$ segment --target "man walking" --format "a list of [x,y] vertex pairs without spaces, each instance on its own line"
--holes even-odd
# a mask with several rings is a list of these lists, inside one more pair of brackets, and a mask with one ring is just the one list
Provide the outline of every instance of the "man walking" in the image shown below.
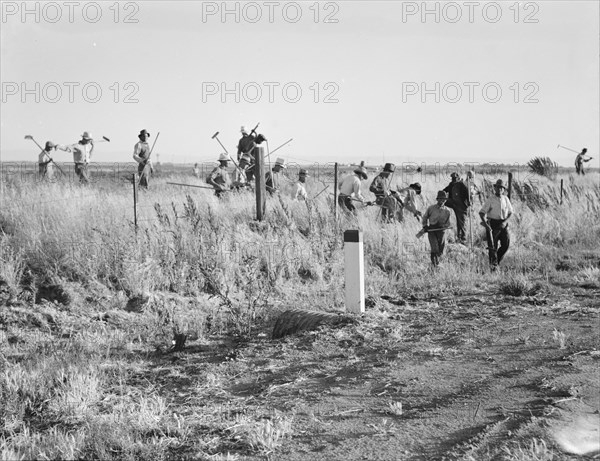
[[460,243],[466,244],[466,222],[468,214],[468,209],[471,204],[469,190],[461,179],[459,174],[454,171],[451,175],[451,183],[442,190],[449,195],[449,199],[446,204],[447,208],[453,208],[457,223],[457,237]]
[[150,176],[152,172],[152,165],[149,157],[150,153],[150,147],[147,140],[151,135],[143,128],[138,135],[139,141],[135,144],[134,149],[133,158],[138,164],[139,185],[144,188],[148,189]]
[[48,179],[46,180],[52,181],[54,176],[53,161],[49,154],[57,147],[52,141],[47,141],[44,148],[39,155],[38,165],[39,167],[39,175],[41,180]]
[[594,157],[587,157],[587,148],[583,148],[581,152],[576,156],[575,163],[576,173],[579,175],[585,175],[585,173],[583,164],[584,162],[588,162]]
[[428,207],[422,218],[423,230],[420,232],[427,232],[431,250],[431,261],[434,267],[439,265],[440,259],[444,252],[446,241],[445,233],[450,227],[450,210],[444,205],[448,197],[445,191],[438,191],[436,199],[437,203]]
[[299,176],[294,190],[292,194],[292,199],[300,201],[306,201],[308,196],[305,186],[306,178],[309,177],[307,170],[303,169],[299,169]]
[[231,180],[227,168],[228,168],[229,156],[223,152],[219,157],[219,166],[214,169],[207,178],[207,183],[211,185],[215,188],[215,195],[219,198],[221,198],[223,194],[231,189]]
[[510,236],[508,228],[508,220],[513,213],[513,207],[508,197],[504,193],[505,187],[502,180],[498,179],[494,186],[494,194],[487,199],[479,213],[482,225],[486,228],[486,236],[488,245],[489,257],[489,261],[493,271],[500,264],[510,245]]
[[89,184],[88,162],[89,164],[94,148],[93,138],[89,132],[85,131],[81,136],[82,139],[77,143],[69,145],[55,145],[56,148],[73,154],[75,172],[79,178],[81,184]]
[[[361,180],[365,180],[368,178],[367,171],[362,164],[354,170],[352,175],[346,176],[341,182],[338,187],[340,192],[338,196],[338,204],[342,209],[346,209],[348,212],[355,213],[357,208],[351,203],[355,200],[365,203],[364,198],[361,193],[360,188],[361,184]],[[371,202],[365,202],[368,204]]]

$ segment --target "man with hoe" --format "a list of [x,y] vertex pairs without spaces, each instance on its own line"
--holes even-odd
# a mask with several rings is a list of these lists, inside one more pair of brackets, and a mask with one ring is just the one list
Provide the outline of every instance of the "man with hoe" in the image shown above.
[[211,185],[215,188],[215,195],[219,198],[221,198],[223,194],[231,189],[231,180],[227,169],[228,167],[229,157],[226,153],[221,153],[218,159],[219,163],[218,167],[214,168],[207,178],[207,183]]
[[69,145],[55,145],[56,148],[73,154],[75,172],[79,178],[81,184],[89,184],[88,162],[89,164],[94,148],[93,138],[89,132],[85,131],[81,136],[82,139],[77,143]]
[[56,149],[56,145],[51,141],[47,141],[44,148],[39,155],[38,165],[39,167],[39,175],[41,180],[46,179],[52,182],[53,176],[54,178],[53,160],[50,156],[51,152]]
[[417,182],[409,185],[408,187],[397,190],[397,194],[405,194],[403,205],[405,205],[399,209],[398,217],[400,222],[403,222],[404,218],[404,211],[405,209],[411,213],[417,220],[421,220],[422,213],[418,210],[416,202],[416,196],[421,194],[422,189],[421,184]]
[[149,157],[150,153],[150,147],[147,140],[151,135],[143,128],[138,135],[139,141],[135,144],[134,149],[133,158],[138,164],[139,185],[147,189],[149,184],[149,178],[153,170],[151,161]]
[[487,199],[480,211],[481,223],[485,228],[489,254],[489,261],[494,271],[502,260],[508,249],[510,244],[510,237],[508,227],[508,220],[513,213],[513,207],[508,197],[504,193],[505,187],[502,180],[498,179],[494,186],[494,194]]
[[[346,176],[341,182],[338,187],[340,192],[338,196],[338,204],[342,209],[346,209],[348,212],[355,213],[356,209],[352,202],[357,201],[365,203],[365,200],[360,191],[361,180],[366,180],[368,177],[366,168],[364,167],[364,163],[360,163],[362,164],[354,170],[352,175]],[[371,202],[366,202],[368,205]]]
[[255,146],[255,137],[254,132],[249,133],[246,126],[242,126],[240,130],[242,135],[238,143],[237,150],[237,158],[239,162],[243,154],[250,154],[252,150]]
[[583,163],[585,162],[589,162],[594,157],[588,157],[587,154],[587,148],[583,148],[581,152],[576,156],[575,163],[576,173],[579,175],[585,175]]
[[453,208],[457,223],[457,237],[460,243],[466,244],[466,222],[468,214],[468,210],[471,204],[469,189],[463,182],[457,172],[453,172],[451,175],[451,183],[442,190],[449,195],[449,199],[446,203],[446,207]]
[[402,207],[402,203],[394,197],[392,192],[390,190],[390,175],[394,173],[396,167],[391,163],[386,163],[382,171],[374,179],[371,184],[369,190],[376,195],[375,204],[381,206],[382,218],[384,222],[394,221],[396,216],[397,210]]
[[434,267],[438,266],[444,251],[446,242],[445,232],[450,228],[450,210],[444,205],[448,198],[446,192],[442,191],[438,191],[436,199],[437,203],[428,207],[422,218],[423,229],[416,237],[420,237],[423,233],[427,233],[431,249],[431,261]]

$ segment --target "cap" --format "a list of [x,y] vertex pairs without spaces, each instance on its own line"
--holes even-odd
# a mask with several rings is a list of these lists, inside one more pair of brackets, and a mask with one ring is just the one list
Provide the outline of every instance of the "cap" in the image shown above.
[[90,133],[86,131],[85,130],[81,136],[84,139],[92,139],[92,137]]

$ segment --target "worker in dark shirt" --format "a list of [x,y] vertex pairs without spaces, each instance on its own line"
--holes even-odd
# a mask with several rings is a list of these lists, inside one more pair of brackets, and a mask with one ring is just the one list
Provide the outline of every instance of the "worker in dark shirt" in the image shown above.
[[459,174],[454,171],[451,175],[451,182],[443,191],[447,193],[449,197],[448,201],[446,203],[446,207],[454,209],[454,211],[457,223],[457,237],[460,243],[466,244],[466,221],[470,205],[471,207],[469,190],[461,179]]
[[254,133],[248,133],[247,127],[243,126],[241,128],[242,138],[239,139],[237,150],[237,158],[238,162],[243,154],[250,154],[252,150],[255,146],[255,137]]

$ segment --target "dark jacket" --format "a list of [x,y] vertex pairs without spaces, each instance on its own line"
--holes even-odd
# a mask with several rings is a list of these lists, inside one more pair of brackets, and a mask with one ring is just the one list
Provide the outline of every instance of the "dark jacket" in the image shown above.
[[448,193],[449,197],[447,203],[446,201],[446,206],[450,208],[462,210],[466,210],[471,204],[470,202],[469,191],[466,185],[461,181],[455,181],[457,182],[452,182],[445,188],[443,190]]

